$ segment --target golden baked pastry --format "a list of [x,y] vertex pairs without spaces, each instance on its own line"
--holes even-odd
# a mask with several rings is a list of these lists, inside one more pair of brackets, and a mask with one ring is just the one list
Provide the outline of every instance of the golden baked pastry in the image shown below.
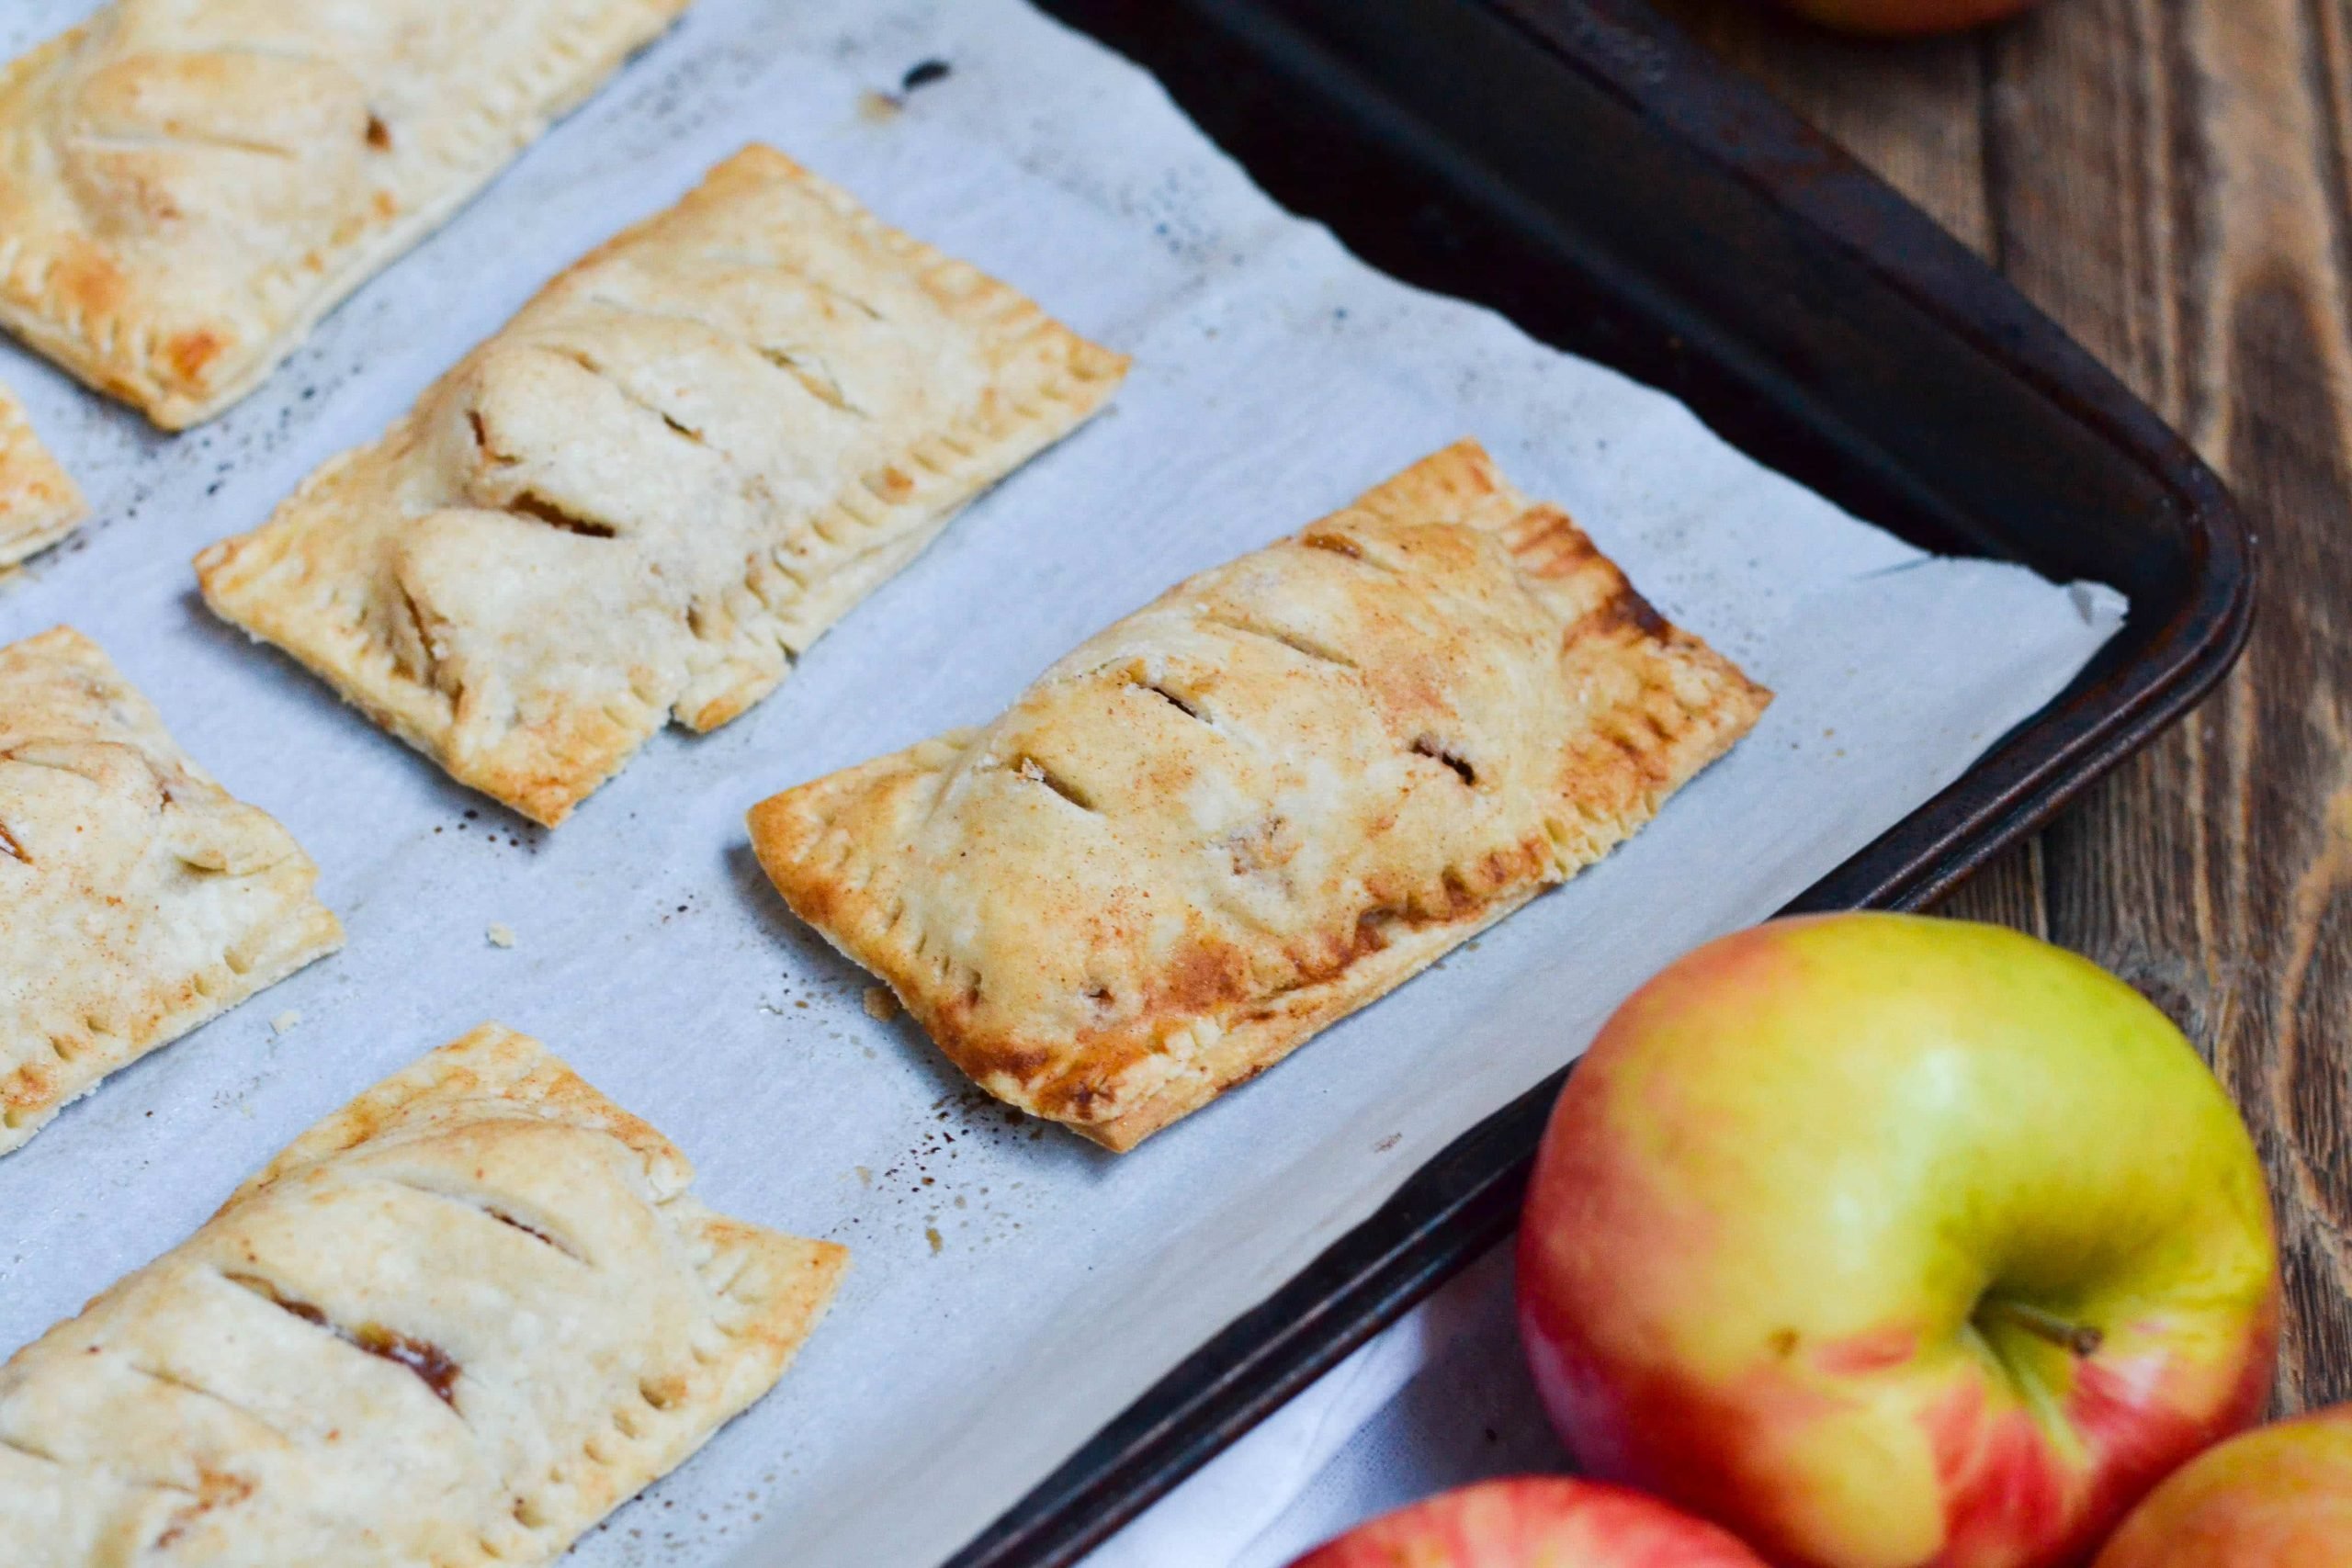
[[846,1264],[844,1251],[712,1214],[687,1193],[693,1168],[662,1134],[605,1099],[532,1039],[486,1026],[385,1081],[302,1135],[186,1242],[120,1281],[0,1367],[0,1540],[14,1568],[213,1563],[247,1568],[478,1568],[549,1562],[612,1509],[673,1468],[773,1386],[825,1308]]
[[84,519],[87,509],[79,489],[38,438],[21,405],[4,387],[0,387],[0,570],[11,567],[65,536]]
[[198,562],[206,598],[221,615],[294,654],[378,721],[469,784],[548,826],[558,823],[670,718],[704,731],[735,717],[779,684],[798,652],[913,557],[969,502],[1102,407],[1126,363],[1061,327],[1017,292],[881,224],[845,194],[760,145],[723,163],[678,206],[626,232],[559,277],[501,332],[441,380],[381,441],[324,467],[260,531],[214,546]]
[[1630,836],[1679,786],[1750,729],[1770,696],[1698,639],[1663,622],[1561,511],[1519,495],[1475,443],[1440,453],[1296,536],[1193,578],[1069,654],[987,728],[956,732],[774,796],[750,814],[758,857],[792,908],[851,957],[881,976],[955,1064],[994,1096],[1122,1151],[1267,1066]]
[[318,871],[289,834],[268,815],[229,795],[175,745],[158,715],[96,644],[62,626],[0,649],[0,1153],[20,1146],[68,1102],[116,1069],[174,1040],[342,945],[340,925],[312,894]]
[[0,69],[0,323],[95,388],[132,402],[165,429],[207,420],[254,389],[336,303],[438,225],[682,11],[688,0],[505,0],[484,6],[437,0],[113,0],[85,22]]

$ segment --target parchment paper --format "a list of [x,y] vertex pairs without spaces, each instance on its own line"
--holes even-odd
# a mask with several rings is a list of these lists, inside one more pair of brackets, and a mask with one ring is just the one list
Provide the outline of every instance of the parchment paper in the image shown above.
[[[0,367],[97,502],[101,520],[0,596],[0,639],[70,620],[108,647],[202,761],[300,835],[351,931],[349,950],[112,1080],[0,1168],[0,1344],[15,1346],[182,1237],[298,1130],[424,1051],[490,1018],[537,1033],[698,1159],[704,1197],[728,1213],[849,1243],[856,1268],[831,1318],[776,1393],[580,1549],[583,1563],[722,1562],[914,1568],[944,1558],[1205,1337],[1267,1294],[1451,1138],[1577,1053],[1612,1003],[1674,953],[1767,913],[1957,775],[1989,741],[2062,688],[2121,621],[2120,599],[1998,566],[1929,559],[1738,457],[1670,401],[1534,344],[1497,317],[1385,282],[1260,196],[1140,73],[1012,0],[701,0],[685,23],[434,240],[342,309],[260,395],[215,425],[170,440],[9,349]],[[1702,632],[1781,694],[1764,726],[1625,850],[1249,1088],[1122,1159],[978,1102],[906,1022],[879,1023],[860,1006],[867,981],[788,919],[747,854],[741,814],[766,793],[993,712],[1066,648],[1182,577],[1298,527],[1428,451],[1478,434],[1530,492],[1562,500],[1668,614]],[[991,496],[818,646],[781,693],[711,739],[662,738],[558,834],[525,828],[338,705],[322,684],[208,616],[187,563],[206,542],[254,525],[321,459],[376,434],[427,382],[592,243],[681,195],[707,165],[752,137],[771,139],[910,229],[1011,279],[1139,364],[1114,412]],[[0,49],[12,54],[90,9],[88,0],[18,0],[0,14]],[[954,70],[890,113],[869,96],[934,57]]]

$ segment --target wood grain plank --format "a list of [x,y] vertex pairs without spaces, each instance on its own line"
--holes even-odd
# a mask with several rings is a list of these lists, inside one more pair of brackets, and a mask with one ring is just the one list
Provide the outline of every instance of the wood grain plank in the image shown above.
[[[2352,332],[2346,329],[2341,94],[2346,59],[2340,18],[2301,0],[2098,0],[2108,15],[2056,6],[2016,47],[2021,96],[2042,102],[2025,74],[2054,55],[2101,62],[2069,76],[2108,82],[2112,118],[2068,138],[2053,159],[2046,123],[2015,127],[2044,152],[2016,177],[2034,184],[2056,167],[2112,169],[2120,243],[2102,277],[2093,245],[2077,244],[2070,266],[2039,266],[2021,244],[2007,256],[2015,277],[2177,421],[2232,482],[2263,537],[2268,569],[2256,638],[2245,663],[2218,700],[2050,836],[2054,932],[2107,962],[2140,963],[2212,1056],[2256,1132],[2278,1204],[2290,1294],[2279,1403],[2290,1409],[2352,1397],[2352,1082],[2345,1055],[2352,998],[2352,565],[2342,529],[2352,457]],[[1993,201],[2004,228],[2037,209],[1996,187]],[[2093,36],[2102,20],[2126,30],[2130,48]]]
[[1849,147],[1962,240],[1984,254],[1995,237],[1982,175],[1983,49],[1980,40],[1962,38],[1899,46],[1833,38],[1748,0],[1652,0],[1653,5],[1735,66],[1759,79],[1811,122]]
[[1665,0],[1664,8],[1778,92],[1970,241],[2194,441],[2232,483],[2263,538],[2267,570],[2256,643],[2223,694],[2098,790],[2040,840],[1962,892],[1952,910],[2040,928],[2122,973],[2166,1007],[2210,1054],[2255,1128],[2278,1201],[2290,1295],[2278,1400],[2285,1409],[2352,1398],[2352,16],[2342,0],[2057,0],[2018,23],[1920,51],[1849,44],[1764,18],[1735,0]]

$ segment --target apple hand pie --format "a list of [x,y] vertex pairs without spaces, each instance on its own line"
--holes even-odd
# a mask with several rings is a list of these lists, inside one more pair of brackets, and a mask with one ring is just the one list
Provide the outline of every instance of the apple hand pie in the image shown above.
[[507,0],[469,6],[444,0],[113,0],[89,19],[0,70],[0,322],[93,387],[134,403],[164,428],[180,429],[211,417],[254,389],[338,302],[444,220],[682,11],[688,0]]
[[342,945],[341,926],[313,895],[317,868],[277,821],[229,795],[176,746],[154,710],[93,642],[62,626],[0,650],[0,1154],[22,1145],[68,1101],[91,1089],[107,1075],[205,1022]]
[[685,1461],[725,1423],[771,1389],[825,1308],[846,1265],[843,1250],[715,1215],[688,1194],[692,1167],[664,1137],[602,1096],[535,1041],[490,1026],[433,1054],[306,1133],[184,1244],[126,1278],[0,1367],[0,1536],[16,1568],[206,1562],[253,1568],[471,1568],[548,1562],[616,1506]]
[[989,1093],[1122,1151],[1257,1073],[1622,841],[1752,727],[1770,697],[1702,642],[1663,621],[1560,510],[1521,497],[1474,443],[1428,459],[1299,536],[1192,579],[1067,656],[989,727],[951,734],[769,798],[750,814],[757,855],[792,908],[851,957],[882,976],[944,1052]]
[[963,506],[1101,409],[1125,373],[1125,360],[1077,337],[1012,289],[883,225],[842,192],[772,150],[754,145],[721,164],[679,205],[616,238],[556,280],[510,324],[447,375],[378,444],[329,463],[260,530],[213,547],[198,562],[207,601],[223,616],[294,654],[389,729],[440,761],[452,775],[546,825],[557,824],[670,718],[704,731],[730,720],[773,690],[815,637],[919,553]]
[[65,536],[82,521],[87,510],[77,486],[39,440],[22,407],[6,388],[0,388],[0,570],[15,565]]

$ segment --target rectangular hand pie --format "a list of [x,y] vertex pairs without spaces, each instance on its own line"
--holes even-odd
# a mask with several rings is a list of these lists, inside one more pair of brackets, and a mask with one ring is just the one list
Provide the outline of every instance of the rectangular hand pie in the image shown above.
[[688,1194],[692,1167],[663,1136],[601,1095],[535,1041],[490,1026],[433,1054],[316,1125],[243,1186],[187,1241],[118,1283],[0,1367],[0,1536],[16,1568],[213,1562],[248,1568],[481,1568],[548,1562],[611,1510],[675,1467],[775,1383],[825,1308],[846,1263],[843,1250],[715,1215]]
[[312,894],[318,870],[283,827],[259,809],[233,799],[175,743],[156,712],[93,642],[62,626],[0,649],[0,1154],[15,1148],[107,1074],[180,1036],[342,945],[340,924]]
[[0,388],[0,570],[11,567],[62,538],[82,521],[87,510],[77,486],[40,441],[21,406],[6,388]]
[[704,731],[735,717],[779,684],[793,660],[840,616],[912,558],[964,505],[1098,411],[1124,375],[1126,361],[1062,328],[1016,291],[883,225],[846,195],[768,148],[754,145],[720,165],[679,205],[621,235],[554,281],[503,330],[438,382],[381,441],[322,468],[261,530],[212,547],[198,561],[206,598],[221,615],[296,655],[389,729],[440,761],[453,776],[548,826],[558,823],[670,718]]
[[1190,580],[1069,654],[988,728],[959,731],[775,795],[750,814],[757,855],[791,908],[851,957],[881,976],[944,1051],[989,1093],[1122,1151],[1278,1061],[1320,1030],[1392,989],[1454,946],[1606,853],[1752,727],[1770,696],[1699,640],[1664,622],[1562,512],[1517,494],[1481,448],[1467,443],[1430,458],[1300,535]]
[[0,69],[0,323],[98,389],[124,398],[167,429],[203,422],[252,390],[335,304],[439,224],[684,8],[686,0],[113,0],[85,22]]

